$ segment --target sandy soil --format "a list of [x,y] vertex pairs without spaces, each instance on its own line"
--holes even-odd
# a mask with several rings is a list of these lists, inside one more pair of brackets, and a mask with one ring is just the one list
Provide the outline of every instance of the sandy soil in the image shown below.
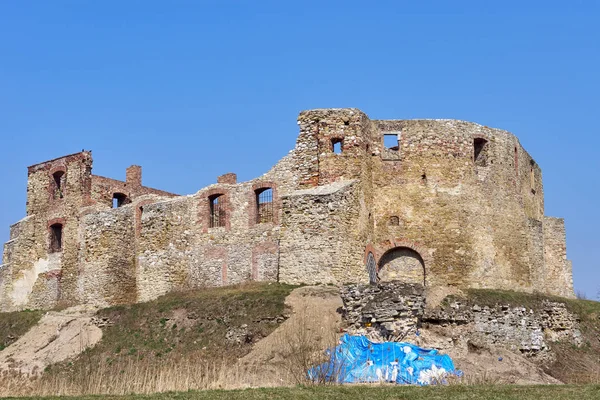
[[467,339],[469,333],[475,328],[471,324],[460,326],[435,326],[420,329],[418,337],[407,338],[408,341],[425,348],[437,348],[441,353],[448,354],[452,359],[456,368],[464,372],[463,382],[473,384],[560,384],[561,382],[545,373],[540,367],[525,357],[507,349]]
[[337,287],[327,286],[309,286],[296,289],[286,298],[286,305],[291,308],[291,315],[273,333],[255,344],[252,351],[238,361],[231,371],[232,375],[223,379],[221,386],[225,388],[254,387],[265,387],[297,384],[304,376],[303,364],[317,358],[328,348],[336,345],[340,335],[341,317],[337,309],[343,305]]
[[[337,309],[343,305],[337,287],[301,287],[293,291],[286,300],[286,304],[291,307],[292,313],[289,319],[270,335],[254,345],[252,352],[242,358],[231,369],[231,375],[224,378],[220,383],[221,388],[230,388],[292,385],[299,383],[304,375],[303,363],[315,361],[324,350],[336,344],[339,338],[342,321]],[[543,372],[541,368],[524,357],[507,349],[488,346],[473,347],[465,338],[472,327],[467,326],[438,328],[421,329],[419,337],[407,338],[408,341],[427,348],[437,348],[443,353],[450,355],[458,369],[464,372],[462,382],[472,384],[560,384],[561,382]],[[458,290],[445,290],[428,294],[429,306],[434,306],[449,294],[461,294]]]
[[78,306],[61,311],[52,311],[45,314],[36,326],[31,329],[15,342],[0,352],[0,371],[6,370],[19,371],[24,374],[33,375],[42,373],[47,365],[77,356],[87,348],[97,343],[102,338],[102,330],[92,323],[92,317],[95,313],[95,309]]

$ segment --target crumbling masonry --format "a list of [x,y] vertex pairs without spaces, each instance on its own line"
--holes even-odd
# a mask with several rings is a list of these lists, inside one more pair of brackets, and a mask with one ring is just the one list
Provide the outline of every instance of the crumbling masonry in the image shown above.
[[93,175],[91,152],[85,151],[28,167],[27,216],[10,227],[10,240],[5,244],[0,275],[0,311],[85,303],[103,306],[149,300],[175,289],[224,285],[253,280],[295,283],[342,283],[396,280],[426,285],[508,289],[573,296],[571,264],[566,258],[564,220],[545,216],[541,170],[512,133],[458,120],[371,120],[358,109],[321,109],[301,112],[298,119],[300,131],[295,149],[262,177],[238,184],[235,174],[224,174],[213,184],[192,195],[181,196],[142,186],[140,166],[128,167],[126,182]]

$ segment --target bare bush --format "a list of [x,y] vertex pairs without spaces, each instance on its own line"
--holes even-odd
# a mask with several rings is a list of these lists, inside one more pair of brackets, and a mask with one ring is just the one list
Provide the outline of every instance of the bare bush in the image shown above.
[[[344,356],[333,351],[339,340],[339,327],[331,330],[331,326],[338,326],[330,321],[337,317],[333,315],[319,315],[305,306],[304,308],[295,311],[295,318],[289,322],[293,325],[288,328],[288,334],[279,338],[278,345],[284,358],[287,371],[297,384],[324,384],[337,383],[341,381],[344,368],[343,362]],[[312,372],[310,376],[308,371]]]

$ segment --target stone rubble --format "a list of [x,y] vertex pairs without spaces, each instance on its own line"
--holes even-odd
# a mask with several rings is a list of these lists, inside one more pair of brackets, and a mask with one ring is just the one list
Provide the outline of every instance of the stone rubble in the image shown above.
[[451,300],[431,309],[425,309],[426,293],[421,285],[393,281],[380,283],[376,285],[347,285],[341,288],[341,296],[344,304],[342,315],[348,326],[347,332],[357,335],[365,335],[374,341],[413,341],[419,334],[419,330],[435,326],[450,329],[459,326],[467,326],[467,340],[485,346],[502,346],[531,358],[542,360],[552,359],[551,343],[557,341],[566,341],[580,347],[583,343],[578,316],[570,312],[564,303],[553,301],[543,300],[540,308],[536,310],[516,305],[498,304],[492,307],[475,304],[468,300]]

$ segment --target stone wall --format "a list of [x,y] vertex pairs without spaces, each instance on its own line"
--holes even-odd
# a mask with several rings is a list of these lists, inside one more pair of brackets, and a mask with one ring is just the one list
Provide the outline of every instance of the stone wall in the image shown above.
[[80,224],[80,249],[78,253],[78,260],[79,268],[76,297],[78,303],[92,304],[104,307],[111,305],[136,302],[136,285],[137,273],[135,265],[134,210],[131,206],[86,214],[82,218]]
[[341,295],[344,305],[342,312],[349,333],[354,334],[366,335],[373,341],[398,341],[419,342],[418,336],[431,327],[450,328],[460,326],[466,327],[461,332],[467,342],[477,346],[501,346],[521,354],[541,360],[551,358],[551,341],[567,341],[578,347],[583,343],[580,330],[578,316],[568,311],[564,303],[546,300],[536,309],[528,308],[515,304],[497,304],[491,307],[479,305],[469,300],[447,298],[440,306],[426,308],[426,293],[421,285],[392,281],[374,285],[348,285],[341,288]]
[[[515,149],[527,157],[515,137],[507,132],[471,123],[451,120],[411,120],[407,121],[377,121],[381,157],[373,157],[375,234],[374,245],[379,257],[402,242],[416,243],[418,247],[413,249],[420,253],[425,262],[427,284],[503,288],[535,289],[531,271],[543,268],[543,260],[529,258],[531,254],[544,245],[541,241],[532,242],[527,240],[530,218],[540,219],[543,212],[542,196],[541,179],[535,181],[536,197],[530,192],[523,197],[518,169],[515,163]],[[386,132],[394,132],[400,139],[396,159],[386,155],[392,150],[383,149],[382,138]],[[485,140],[485,162],[475,162],[474,157],[474,139]]]
[[347,331],[353,335],[365,335],[373,341],[402,341],[415,334],[420,326],[425,309],[425,301],[424,288],[422,284],[414,284],[395,281],[388,281],[377,285],[363,284],[342,286],[341,295],[344,306],[342,312],[343,317],[348,326]]
[[467,300],[455,300],[429,311],[423,316],[424,326],[429,324],[447,326],[463,325],[468,326],[469,338],[473,343],[481,343],[506,347],[527,356],[542,359],[552,358],[548,353],[551,349],[551,342],[559,340],[569,342],[576,346],[581,346],[583,342],[579,328],[579,317],[568,311],[564,303],[545,300],[540,308],[534,309],[521,306],[517,304],[497,304],[492,307],[479,305]]
[[[148,300],[172,290],[239,283],[251,280],[276,280],[289,283],[331,283],[366,282],[370,279],[364,264],[371,253],[376,262],[375,280],[389,281],[398,279],[431,287],[444,286],[515,289],[573,296],[571,265],[566,258],[566,241],[563,220],[545,217],[541,169],[510,132],[457,120],[371,120],[358,109],[320,109],[301,112],[298,118],[299,134],[295,148],[266,174],[251,181],[238,183],[236,173],[223,174],[212,184],[191,195],[182,196],[143,186],[141,166],[128,167],[125,182],[92,174],[92,152],[85,151],[28,167],[27,218],[11,227],[11,239],[5,244],[0,276],[0,307],[4,310],[52,307],[59,301],[69,304],[84,302],[105,305]],[[259,205],[258,193],[271,189],[273,201]],[[57,252],[54,227],[62,227],[62,246]],[[383,144],[386,133],[395,136],[396,142],[389,148]],[[113,198],[119,198],[118,207],[113,209]]]
[[356,223],[360,213],[359,194],[359,184],[355,181],[343,181],[309,189],[299,190],[283,196],[283,209],[282,230],[280,246],[280,264],[279,277],[281,281],[294,284],[305,283],[338,284],[357,281],[368,281],[367,273],[364,267],[363,254],[356,250],[363,247],[360,237],[360,228]]
[[564,219],[549,217],[544,217],[543,230],[544,242],[543,253],[546,277],[545,282],[545,291],[556,295],[569,297],[572,296],[573,288],[571,265],[567,259],[566,250],[566,236],[564,223]]

